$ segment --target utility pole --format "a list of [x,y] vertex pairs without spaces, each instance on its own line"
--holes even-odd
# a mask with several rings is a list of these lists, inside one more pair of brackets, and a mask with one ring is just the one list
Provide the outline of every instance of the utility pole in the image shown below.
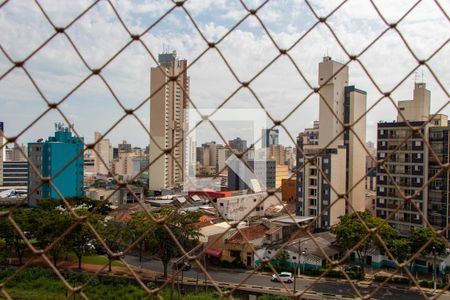
[[433,279],[434,289],[433,291],[435,292],[437,287],[437,283],[436,282],[437,278],[436,273],[436,250],[435,246],[432,247],[433,257],[434,255],[433,264]]

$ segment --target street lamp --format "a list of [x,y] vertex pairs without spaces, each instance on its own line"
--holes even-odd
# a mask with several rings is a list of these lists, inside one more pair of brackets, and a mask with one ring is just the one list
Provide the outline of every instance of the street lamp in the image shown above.
[[305,257],[306,251],[304,251],[308,248],[305,248],[305,250],[301,252],[302,260],[302,273],[304,273],[305,267]]

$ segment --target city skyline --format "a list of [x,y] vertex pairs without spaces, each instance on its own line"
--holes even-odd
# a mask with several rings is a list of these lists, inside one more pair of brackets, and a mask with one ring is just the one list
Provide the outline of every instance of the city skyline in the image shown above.
[[[57,101],[87,75],[87,71],[65,38],[58,37],[48,45],[46,51],[26,63],[32,77],[40,75],[37,84],[49,100]],[[87,142],[92,142],[93,131],[105,132],[122,114],[114,99],[98,78],[91,78],[60,107]],[[101,65],[127,38],[108,5],[101,3],[83,17],[78,25],[68,31],[69,36],[75,40],[88,64],[94,67]],[[276,49],[258,22],[250,17],[218,46],[241,81],[249,80],[276,55]],[[289,60],[281,57],[250,85],[269,111],[277,120],[290,112],[310,91]],[[111,65],[102,70],[102,74],[126,107],[134,107],[149,95],[148,71],[157,64],[137,43],[118,56]],[[20,60],[50,32],[48,26],[35,6],[16,2],[4,7],[8,12],[0,20],[6,31],[0,41],[13,60]],[[228,97],[239,85],[216,52],[212,49],[190,67],[191,85],[190,97],[200,108],[213,108]],[[5,103],[1,118],[6,123],[6,135],[16,135],[45,109],[45,104],[21,70],[15,70],[2,81],[0,99]],[[391,89],[417,64],[405,47],[393,33],[387,33],[368,52],[361,56],[361,61],[383,92]],[[154,56],[166,49],[175,51],[191,63],[206,46],[184,13],[176,10],[143,38]],[[370,4],[350,2],[338,10],[332,22],[349,53],[357,53],[381,32],[382,22]],[[442,13],[432,6],[418,5],[402,23],[402,32],[419,58],[425,58],[445,40],[446,32]],[[315,19],[304,3],[270,3],[259,14],[280,47],[287,47],[300,37]],[[326,54],[339,61],[346,61],[346,56],[325,26],[318,26],[289,52],[291,56],[312,86],[316,85],[317,64]],[[208,39],[215,40],[224,34],[242,14],[240,4],[229,1],[219,1],[209,6],[189,0],[185,6],[195,17]],[[447,96],[427,69],[419,69],[408,77],[392,95],[395,101],[411,99],[411,88],[415,81],[425,81],[432,95],[431,112],[446,104]],[[118,9],[134,32],[141,32],[166,6],[137,5],[139,9],[117,2]],[[286,121],[286,126],[293,137],[318,119],[318,96],[312,96]],[[146,147],[147,134],[134,119],[127,117],[107,136],[115,145],[125,138],[135,146]],[[376,122],[395,120],[396,108],[385,98],[367,114],[367,140],[376,141]],[[349,63],[351,82],[367,92],[368,108],[381,96],[357,62]],[[21,143],[45,137],[54,122],[62,121],[57,112],[51,111],[17,140]],[[229,108],[257,108],[258,104],[252,95],[245,89],[238,92],[225,106]],[[429,63],[444,87],[449,81],[445,65],[440,62],[450,50],[445,46]],[[80,2],[59,8],[59,15],[55,18],[59,25],[65,25],[84,5]],[[395,21],[408,7],[405,3],[386,4],[384,13],[389,21]],[[17,21],[42,31],[42,35],[30,37],[16,25]],[[329,2],[312,4],[319,13],[330,12],[338,4]],[[135,113],[145,125],[149,124],[148,102]],[[286,145],[294,144],[280,129],[280,143]],[[388,52],[393,53],[385,65],[379,67],[379,60]],[[426,36],[426,29],[432,27],[436,34],[431,37]],[[53,12],[50,3],[42,3],[43,7]],[[0,59],[0,66],[7,69],[8,63]],[[365,13],[357,16],[353,14],[354,8]],[[119,32],[111,41],[111,30]],[[441,113],[449,114],[448,104]],[[17,47],[9,48],[13,38]],[[173,27],[184,28],[175,33]],[[254,0],[248,6],[257,7]],[[352,32],[351,38],[344,34]],[[296,22],[300,17],[305,22]],[[60,58],[56,53],[65,53]],[[243,134],[235,134],[247,139]]]

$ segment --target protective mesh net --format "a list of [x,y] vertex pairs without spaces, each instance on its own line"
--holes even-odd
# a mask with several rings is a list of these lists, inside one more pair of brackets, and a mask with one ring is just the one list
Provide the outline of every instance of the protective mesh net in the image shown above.
[[[85,144],[83,150],[50,178],[43,176],[30,159],[30,170],[41,178],[41,185],[49,185],[56,191],[72,217],[73,222],[61,230],[60,234],[43,249],[37,247],[26,232],[13,218],[13,212],[20,210],[21,203],[0,212],[0,218],[8,222],[24,242],[30,255],[22,265],[0,283],[0,294],[8,299],[12,298],[8,291],[8,283],[37,260],[44,262],[57,276],[67,288],[67,299],[76,294],[85,299],[89,298],[84,291],[95,278],[102,275],[108,266],[108,262],[90,274],[89,279],[79,286],[72,286],[66,278],[64,270],[54,264],[50,255],[52,249],[82,225],[86,227],[112,260],[118,260],[126,269],[126,273],[150,296],[162,297],[161,291],[178,279],[179,270],[162,280],[162,284],[152,289],[147,286],[148,275],[127,261],[125,256],[138,248],[144,237],[157,230],[166,231],[184,257],[195,265],[204,276],[205,283],[218,292],[221,297],[233,297],[235,291],[258,288],[248,283],[250,278],[259,272],[262,264],[247,272],[241,282],[233,284],[215,280],[203,263],[207,249],[196,246],[192,248],[177,240],[175,229],[166,221],[178,213],[177,209],[164,218],[152,211],[148,207],[129,185],[140,176],[144,169],[131,180],[123,181],[110,169],[118,183],[115,192],[124,189],[131,193],[144,212],[149,225],[132,243],[112,242],[105,239],[90,217],[101,205],[96,206],[88,215],[80,215],[52,182],[69,164],[90,150],[100,157],[104,166],[109,168],[94,146],[106,137],[126,119],[135,119],[151,141],[161,150],[159,157],[151,157],[146,170],[164,155],[170,155],[183,170],[182,162],[177,162],[173,151],[184,139],[168,148],[158,144],[150,134],[147,123],[137,112],[151,101],[152,96],[171,82],[175,82],[185,93],[190,107],[197,111],[197,105],[183,85],[178,80],[180,74],[168,78],[167,82],[130,108],[103,71],[128,48],[137,47],[150,60],[152,65],[158,65],[158,56],[153,53],[145,37],[157,29],[158,25],[176,13],[181,14],[191,25],[204,43],[203,51],[190,61],[183,72],[187,72],[213,51],[237,83],[237,87],[222,99],[209,115],[203,115],[196,127],[208,122],[226,147],[231,148],[219,127],[211,119],[215,112],[231,101],[236,94],[242,91],[248,91],[273,124],[271,128],[278,128],[286,134],[299,153],[303,153],[287,124],[310,98],[319,96],[325,84],[317,86],[309,80],[297,58],[292,55],[293,49],[307,42],[308,37],[320,27],[328,32],[331,40],[345,53],[342,66],[335,74],[350,65],[359,66],[363,74],[381,96],[353,123],[345,123],[325,101],[326,106],[343,129],[329,144],[347,132],[351,132],[374,162],[373,167],[355,185],[365,181],[368,174],[382,168],[385,176],[393,183],[393,192],[399,199],[384,218],[384,223],[371,228],[361,217],[360,220],[368,234],[350,250],[357,250],[368,238],[375,237],[387,256],[395,263],[394,271],[382,282],[378,284],[369,292],[362,293],[359,284],[350,278],[342,267],[352,251],[334,261],[321,247],[313,234],[310,224],[299,225],[288,240],[279,246],[271,258],[275,257],[301,236],[308,236],[326,259],[330,267],[318,277],[311,277],[306,286],[296,290],[282,282],[276,292],[293,297],[307,297],[331,270],[338,268],[354,296],[362,298],[377,297],[377,293],[386,286],[392,277],[401,273],[407,276],[419,294],[426,298],[437,298],[448,289],[448,284],[433,294],[423,289],[416,278],[407,267],[435,239],[441,239],[448,248],[447,233],[448,225],[438,228],[431,225],[422,205],[415,201],[436,179],[449,171],[448,156],[441,156],[432,146],[423,129],[430,125],[432,117],[418,125],[405,120],[405,126],[410,132],[398,140],[395,146],[389,148],[385,157],[376,157],[353,129],[356,124],[381,105],[389,105],[396,109],[404,121],[404,117],[393,97],[394,92],[419,69],[426,70],[447,101],[433,113],[446,112],[449,96],[445,83],[431,66],[430,61],[441,53],[448,45],[448,32],[443,32],[444,42],[427,50],[428,56],[417,55],[401,28],[402,23],[412,12],[430,5],[440,13],[445,22],[449,20],[445,5],[439,1],[419,1],[408,4],[408,9],[394,22],[389,22],[381,5],[372,0],[368,2],[382,23],[383,30],[366,40],[365,45],[358,53],[350,53],[346,47],[346,38],[334,24],[333,17],[339,18],[339,12],[349,5],[346,1],[340,2],[325,14],[320,14],[315,4],[305,0],[304,5],[313,18],[307,30],[285,47],[280,47],[277,39],[265,23],[261,11],[273,1],[266,0],[252,7],[243,1],[237,3],[241,13],[234,24],[212,39],[190,10],[189,1],[179,1],[151,3],[161,12],[159,17],[148,23],[143,31],[136,32],[123,15],[115,1],[96,1],[89,3],[62,27],[57,19],[58,5],[44,5],[37,0],[29,3],[49,27],[47,36],[18,60],[6,50],[16,46],[1,44],[1,52],[5,60],[0,81],[4,82],[21,72],[22,80],[30,83],[42,100],[45,108],[33,121],[23,125],[23,129],[14,136],[5,136],[8,145],[14,145],[23,151],[18,140],[48,114],[55,112],[69,124],[71,119],[64,111],[64,104],[93,78],[98,78],[106,87],[113,100],[120,106],[121,114],[93,144]],[[85,76],[73,83],[68,93],[49,98],[42,88],[39,72],[28,70],[35,57],[44,53],[53,41],[62,38],[73,50],[86,69]],[[260,28],[273,49],[273,57],[263,64],[245,81],[241,79],[227,55],[221,50],[221,46],[240,25],[250,20]],[[286,59],[294,71],[307,86],[308,92],[282,117],[275,116],[270,105],[258,96],[254,83],[281,59]],[[394,219],[405,206],[418,213],[425,226],[431,228],[434,236],[415,254],[401,262],[394,257],[379,231],[386,222]],[[112,12],[108,17],[118,20],[116,30],[123,42],[117,50],[110,50],[107,57],[95,57],[95,48],[87,49],[79,47],[80,40],[71,37],[73,27],[99,5]],[[420,139],[435,161],[435,174],[417,187],[413,193],[407,194],[397,181],[395,172],[388,163],[413,139]],[[364,56],[373,54],[370,50],[388,34],[395,35],[397,42],[405,46],[405,55],[411,55],[410,69],[389,89],[384,89],[373,66],[368,67],[364,62]],[[249,250],[258,253],[237,222],[232,222],[227,230],[214,239],[221,240],[232,230],[239,232]],[[343,194],[333,187],[331,180],[325,172],[319,168],[322,177],[339,196],[335,202],[343,199],[351,212],[353,205],[347,200],[354,187],[349,187]],[[279,203],[284,204],[279,196],[280,188],[269,191],[254,207],[255,209],[270,197],[275,197]],[[319,151],[296,168],[303,168],[308,164],[314,164]],[[0,6],[1,13],[5,14],[8,7],[14,5],[14,1],[4,1]],[[270,259],[258,257],[274,273],[278,274]],[[261,140],[262,136],[243,153],[235,153],[240,159]],[[334,203],[330,203],[310,223],[321,217]],[[289,212],[289,218],[295,222],[295,213]],[[237,221],[245,221],[251,212]],[[79,137],[76,128],[71,127],[74,134]],[[104,37],[98,37],[98,42],[102,43]],[[112,195],[100,202],[106,203]],[[192,279],[184,278],[187,284]],[[41,187],[36,186],[32,194]],[[33,30],[27,26],[24,31]],[[82,27],[87,33],[89,28]]]

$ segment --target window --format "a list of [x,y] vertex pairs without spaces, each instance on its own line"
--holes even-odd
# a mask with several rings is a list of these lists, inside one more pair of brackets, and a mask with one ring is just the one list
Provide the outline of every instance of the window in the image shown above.
[[421,183],[421,179],[420,178],[416,178],[416,183]]
[[417,159],[421,159],[421,153],[417,153],[416,155]]
[[385,157],[385,153],[384,152],[380,152],[379,156],[381,157],[379,158],[384,158]]
[[386,191],[385,190],[384,187],[379,187],[379,191],[382,192]]
[[329,163],[329,159],[328,158],[324,158],[323,161],[324,164],[328,164]]
[[221,204],[219,205],[223,207],[224,206],[223,203],[219,203]]
[[381,204],[384,204],[385,202],[385,200],[383,199],[379,199],[379,203]]
[[420,147],[422,143],[421,141],[415,141],[415,145],[416,147]]

